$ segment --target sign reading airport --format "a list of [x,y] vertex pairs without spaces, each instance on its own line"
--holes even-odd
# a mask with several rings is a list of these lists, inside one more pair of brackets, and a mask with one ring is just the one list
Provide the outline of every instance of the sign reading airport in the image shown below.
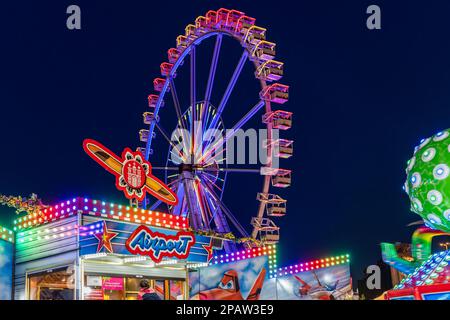
[[162,258],[176,258],[182,260],[188,258],[191,247],[195,244],[195,236],[190,232],[182,231],[178,232],[174,235],[168,235],[163,233],[152,231],[148,227],[141,225],[135,230],[125,243],[127,250],[134,255],[149,256],[153,261],[158,263],[164,259]]

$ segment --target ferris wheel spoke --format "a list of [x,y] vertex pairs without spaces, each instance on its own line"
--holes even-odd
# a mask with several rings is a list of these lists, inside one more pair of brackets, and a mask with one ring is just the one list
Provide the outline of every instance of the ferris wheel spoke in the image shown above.
[[199,207],[200,204],[196,190],[195,191],[194,180],[189,176],[185,176],[183,175],[180,177],[182,182],[184,191],[184,198],[186,201],[187,207],[189,214],[189,219],[191,224],[193,228],[198,229],[204,229],[204,224],[205,220],[204,220],[202,215],[202,211]]
[[[210,195],[206,191],[204,194],[206,201],[208,207],[211,213],[211,218],[210,222],[214,221],[216,228],[217,232],[224,234],[227,234],[231,232],[231,229],[229,225],[227,220],[223,214],[220,206],[215,206],[214,201]],[[225,241],[223,245],[226,252],[236,252],[236,243],[229,241]]]
[[156,120],[154,120],[155,125],[156,127],[169,144],[171,145],[173,149],[172,152],[174,151],[178,153],[176,156],[180,157],[182,161],[186,161],[186,157],[183,155],[182,150],[180,150],[178,146],[174,144],[174,143],[169,137],[164,129],[158,124]]
[[222,214],[219,206],[215,205],[214,206],[214,201],[211,195],[208,194],[208,192],[204,192],[204,195],[209,209],[211,213],[211,217],[210,222],[214,221],[216,228],[219,233],[223,233],[225,234],[231,232],[231,230],[227,221],[223,215]]
[[156,201],[149,209],[151,211],[153,211],[157,209],[162,203],[162,201],[160,200]]
[[213,198],[214,202],[215,203],[219,206],[222,211],[230,221],[235,227],[241,235],[243,237],[248,239],[249,235],[243,227],[231,212],[217,195],[208,184],[210,183],[206,182],[208,181],[202,180],[202,184],[206,189],[209,194]]
[[244,126],[265,104],[265,101],[261,100],[241,119],[233,126],[231,130],[227,130],[223,143],[226,144],[228,140],[236,134],[236,132]]
[[178,204],[176,206],[172,207],[172,214],[181,216],[183,211],[184,201],[184,187],[182,183],[181,182],[181,178],[179,178],[175,180],[172,182],[177,183],[177,184],[174,189],[176,189],[173,191],[175,191],[179,200]]
[[204,101],[205,101],[205,107],[209,104],[213,87],[215,77],[216,69],[217,71],[218,58],[219,58],[222,41],[222,35],[220,34],[218,35],[217,36],[214,51],[212,60],[210,68],[209,76],[206,89]]
[[[205,190],[204,195],[205,193],[205,196],[208,200],[208,204],[212,213],[212,218],[216,220],[216,216],[220,214],[220,208],[214,200],[213,196],[211,194],[208,189],[204,186]],[[203,181],[204,177],[201,178],[203,184],[206,184],[207,182],[208,181]],[[219,225],[222,225],[224,223],[219,223]],[[228,224],[226,223],[224,224],[228,226]],[[229,226],[227,229],[229,230]],[[217,221],[216,224],[218,224]]]
[[193,112],[193,118],[196,119],[196,115],[195,108],[193,108],[196,103],[196,49],[194,45],[191,49],[190,54],[190,81],[191,79],[190,86],[190,92],[191,104]]
[[216,113],[209,127],[209,129],[215,129],[217,125],[218,124],[222,113],[234,88],[237,81],[247,59],[248,55],[248,51],[246,50],[245,49],[238,63],[226,90],[219,105]]
[[172,77],[171,79],[170,77],[169,84],[170,90],[172,94],[173,102],[176,113],[178,120],[178,122],[182,130],[183,148],[185,150],[190,150],[188,149],[186,144],[188,140],[186,136],[185,135],[186,129],[187,131],[187,126],[185,123],[183,115],[181,109],[176,89],[175,84]]
[[198,199],[200,203],[200,207],[202,215],[202,217],[205,223],[207,229],[211,230],[211,217],[212,217],[210,208],[208,202],[207,204],[204,188],[201,183],[198,179],[196,184],[195,182],[195,187],[197,190]]
[[[204,108],[201,110],[205,110],[206,112],[207,113],[211,97],[212,90],[213,88],[216,71],[222,42],[222,34],[218,34],[216,38],[215,46],[209,73],[209,75],[206,89],[204,101]],[[204,112],[202,111],[200,119],[204,120],[203,119]],[[207,123],[203,123],[203,131]]]
[[192,46],[190,53],[190,93],[191,105],[190,128],[191,143],[190,147],[191,163],[194,163],[194,155],[196,135],[196,131],[195,124],[197,120],[196,96],[196,55],[195,46]]
[[170,78],[169,83],[170,91],[172,95],[174,105],[176,113],[178,120],[179,125],[186,129],[185,124],[184,126],[183,114],[182,114],[180,105],[177,93],[173,79],[174,78]]
[[[209,175],[203,175],[202,178],[206,180],[210,184],[216,188],[221,192],[223,191],[222,188],[220,188],[215,182],[214,183],[210,177],[207,176]],[[211,176],[210,174],[209,176]]]
[[201,158],[200,157],[200,162],[207,158],[218,146],[219,148],[219,144],[226,145],[227,141],[236,134],[236,132],[240,129],[265,105],[265,101],[261,100],[242,118],[233,126],[231,130],[227,130],[224,139],[217,141],[211,146],[211,142],[210,144],[206,146],[205,151]]
[[259,169],[254,169],[236,168],[221,168],[218,170],[222,172],[233,173],[253,173],[260,174],[261,172],[261,170]]
[[179,177],[178,179],[174,179],[174,180],[168,183],[167,182],[167,186],[171,187],[171,189],[173,185],[173,190],[176,192],[178,190],[179,184],[175,186],[174,185],[179,182]]
[[159,170],[170,171],[177,171],[180,169],[177,167],[168,167],[158,166],[156,167],[152,167],[152,170],[156,170],[161,171]]
[[222,184],[222,191],[220,195],[220,200],[224,199],[223,198],[225,188],[227,183],[228,174],[226,171],[225,173]]
[[[207,170],[206,170],[202,172],[204,173],[203,174],[208,176],[214,179],[216,179],[222,182],[225,181],[221,178],[217,177],[214,175],[210,173],[209,174]],[[211,178],[210,180],[212,181]]]
[[205,106],[205,110],[206,116],[202,117],[205,118],[204,121],[203,126],[203,130],[205,133],[205,129],[208,125],[210,118],[210,114],[211,107],[208,103],[208,107],[207,110]]
[[232,130],[227,133],[225,142],[232,136],[236,133],[236,131],[242,128],[265,104],[265,100],[261,100],[241,119],[232,127]]

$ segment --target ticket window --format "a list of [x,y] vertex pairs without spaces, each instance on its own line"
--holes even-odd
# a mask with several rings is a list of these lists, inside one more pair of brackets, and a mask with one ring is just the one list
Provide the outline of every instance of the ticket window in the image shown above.
[[75,296],[75,274],[72,267],[63,267],[65,268],[52,269],[27,275],[28,291],[28,298],[31,300],[74,300]]

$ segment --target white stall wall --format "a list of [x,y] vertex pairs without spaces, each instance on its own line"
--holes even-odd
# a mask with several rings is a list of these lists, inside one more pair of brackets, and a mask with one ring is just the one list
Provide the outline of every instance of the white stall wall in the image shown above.
[[55,268],[62,266],[74,265],[77,260],[78,246],[78,238],[76,234],[77,228],[78,215],[68,218],[50,223],[28,230],[17,233],[16,244],[16,258],[14,284],[15,286],[14,299],[18,300],[22,300],[26,299],[26,274],[42,271]]

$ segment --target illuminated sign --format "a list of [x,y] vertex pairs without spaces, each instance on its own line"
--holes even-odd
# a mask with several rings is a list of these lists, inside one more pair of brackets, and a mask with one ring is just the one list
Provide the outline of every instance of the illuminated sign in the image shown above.
[[163,202],[172,205],[178,205],[178,199],[175,193],[166,185],[152,174],[152,167],[150,162],[146,161],[140,152],[134,152],[128,148],[124,149],[121,159],[110,150],[95,140],[87,139],[83,142],[83,148],[87,154],[105,169],[116,177],[116,188],[124,192],[126,198],[131,199],[135,199],[139,201],[143,201],[147,192]]
[[[85,225],[79,227],[80,256],[92,257],[112,254],[144,257],[156,262],[181,259],[187,262],[194,263],[207,263],[211,261],[215,250],[222,250],[222,243],[210,237],[191,233],[183,229],[170,229],[159,226],[143,224],[137,225],[134,223],[126,221],[120,221],[102,220],[100,219],[89,224]],[[163,221],[158,222],[156,217],[155,222],[157,224]]]
[[190,249],[195,243],[195,237],[191,232],[181,231],[173,235],[169,235],[158,232],[155,232],[142,225],[135,230],[128,239],[125,244],[126,247],[129,252],[135,255],[149,256],[154,261],[158,263],[164,258],[169,258],[186,259],[189,255]]
[[122,291],[124,290],[124,278],[122,277],[103,277],[102,282],[102,288],[103,290]]

